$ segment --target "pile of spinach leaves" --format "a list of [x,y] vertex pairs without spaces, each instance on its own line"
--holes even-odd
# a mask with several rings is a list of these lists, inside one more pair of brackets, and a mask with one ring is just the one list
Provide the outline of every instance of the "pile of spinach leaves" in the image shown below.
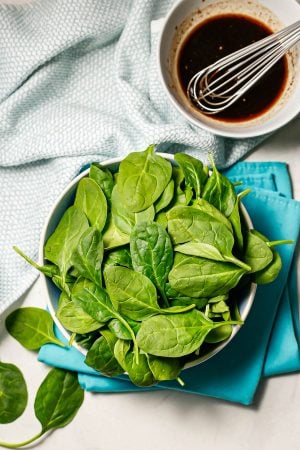
[[144,151],[129,154],[120,164],[118,174],[96,163],[92,164],[88,176],[79,181],[74,202],[65,212],[54,232],[45,244],[44,252],[47,264],[39,266],[17,249],[21,256],[52,280],[61,291],[56,315],[63,326],[72,333],[72,338],[88,349],[85,363],[109,377],[127,373],[132,382],[139,386],[149,386],[161,381],[177,379],[186,362],[197,358],[231,336],[233,326],[241,323],[238,307],[239,290],[252,281],[267,283],[275,279],[281,268],[280,258],[273,246],[289,241],[271,242],[257,231],[247,229],[240,211],[240,200],[249,190],[237,195],[233,183],[218,171],[213,161],[211,171],[200,161],[186,154],[175,154],[175,165],[155,153],[155,147],[151,146]]

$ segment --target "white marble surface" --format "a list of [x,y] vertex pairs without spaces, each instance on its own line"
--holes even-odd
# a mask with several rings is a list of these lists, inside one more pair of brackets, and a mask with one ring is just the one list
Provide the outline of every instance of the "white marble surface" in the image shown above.
[[[257,394],[254,406],[245,407],[210,398],[175,392],[155,392],[116,394],[94,394],[86,393],[84,403],[73,422],[66,427],[55,431],[33,447],[48,450],[65,448],[75,450],[178,450],[185,448],[192,450],[204,449],[215,450],[221,448],[225,450],[300,450],[300,373],[271,378],[263,382]],[[33,414],[33,403],[35,392],[49,369],[36,360],[36,354],[25,349],[3,331],[3,316],[0,325],[1,360],[15,363],[23,372],[27,381],[29,390],[29,404],[24,415],[12,424],[0,426],[0,440],[19,441],[30,437],[39,431],[39,424]],[[255,161],[286,161],[289,165],[294,185],[295,197],[300,201],[300,118],[277,133],[250,155],[247,159]],[[12,309],[19,305],[44,306],[44,301],[40,293],[40,286],[38,281],[21,300]]]
[[[184,448],[190,450],[216,450],[220,448],[224,450],[300,450],[300,373],[272,378],[264,381],[259,389],[254,406],[246,407],[200,396],[168,391],[120,394],[94,394],[86,393],[84,402],[73,422],[66,427],[55,431],[33,446],[37,449],[49,450],[66,448],[76,450],[180,450]],[[36,360],[36,354],[23,348],[4,331],[3,322],[6,317],[0,317],[0,338],[1,360],[13,363],[20,367],[27,381],[29,393],[29,403],[23,416],[10,425],[0,425],[0,440],[16,442],[29,438],[40,430],[40,426],[33,413],[34,396],[48,368]],[[300,199],[300,118],[275,134],[275,135],[248,156],[247,160],[256,161],[284,161],[288,163],[293,181],[295,198]],[[44,306],[39,280],[29,291],[12,309],[18,306]],[[5,3],[23,3],[27,0],[9,0]]]

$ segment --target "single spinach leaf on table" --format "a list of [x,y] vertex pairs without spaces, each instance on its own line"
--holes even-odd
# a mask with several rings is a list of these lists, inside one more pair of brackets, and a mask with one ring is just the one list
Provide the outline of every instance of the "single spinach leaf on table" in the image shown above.
[[27,386],[22,373],[15,365],[7,363],[1,362],[0,363],[0,423],[3,424],[11,423],[21,416],[26,407],[28,398]]
[[181,253],[197,256],[218,261],[224,261],[231,262],[246,270],[250,271],[250,267],[242,261],[235,257],[232,253],[234,242],[234,237],[223,222],[213,221],[211,216],[205,212],[190,206],[177,206],[167,213],[168,223],[168,231],[175,245],[180,244],[175,246],[174,250]]
[[137,212],[145,210],[155,202],[160,196],[166,187],[170,180],[172,172],[171,164],[163,158],[155,154],[155,147],[152,145],[142,152],[135,152],[131,153],[122,160],[119,167],[119,172],[117,182],[118,189],[124,205],[132,212]]
[[197,310],[193,310],[182,314],[164,315],[158,315],[150,318],[142,322],[141,328],[137,334],[137,342],[140,349],[144,352],[156,356],[169,357],[180,357],[188,355],[197,350],[202,344],[206,336],[212,329],[217,328],[226,324],[230,325],[237,322],[214,322],[209,319],[201,312]]
[[35,441],[48,431],[52,429],[60,428],[65,426],[73,420],[84,399],[84,393],[79,384],[77,378],[77,374],[60,369],[53,368],[48,374],[39,388],[36,395],[34,405],[35,414],[42,427],[41,431],[31,438],[25,441],[13,444],[11,443],[0,442],[0,445],[9,448],[17,448],[22,447]]
[[187,154],[179,153],[175,153],[175,160],[180,166],[183,172],[186,184],[190,186],[195,192],[196,198],[200,198],[203,187],[208,177],[208,167],[203,165],[203,163],[197,159]]
[[84,393],[78,382],[77,375],[76,373],[54,368],[48,374],[42,383],[37,392],[34,405],[35,413],[42,426],[42,434],[51,429],[63,427],[72,421],[81,405],[84,398]]
[[109,206],[111,205],[111,197],[112,191],[114,184],[114,180],[112,174],[108,168],[100,166],[102,165],[98,163],[92,163],[90,167],[89,176],[92,179],[99,185],[103,192],[105,196]]
[[114,348],[117,338],[113,333],[108,330],[102,330],[101,335],[92,345],[87,354],[85,359],[85,363],[91,367],[107,376],[116,376],[122,374],[124,371],[117,361],[114,355]]
[[231,214],[234,208],[236,201],[237,194],[236,193],[233,185],[228,178],[220,173],[217,169],[213,160],[211,159],[212,170],[212,174],[208,179],[205,185],[203,190],[202,197],[224,214],[228,218]]
[[136,271],[141,273],[151,280],[159,291],[164,301],[164,306],[168,306],[168,302],[165,293],[165,286],[168,275],[173,263],[173,250],[170,238],[167,232],[158,224],[154,222],[147,224],[149,223],[143,223],[135,226],[130,237],[130,249],[133,267]]
[[230,263],[213,261],[204,258],[188,256],[175,253],[174,263],[169,275],[169,282],[171,287],[184,295],[197,298],[202,297],[213,297],[219,295],[227,294],[233,288],[237,285],[241,278],[246,272],[241,268]]
[[89,225],[86,215],[79,209],[74,206],[71,206],[66,210],[54,232],[47,241],[44,248],[45,254],[45,258],[59,267],[64,282],[68,271],[71,267],[73,254],[78,245],[80,239],[83,233],[88,229]]
[[76,207],[85,213],[91,225],[96,228],[97,228],[101,233],[106,223],[107,215],[107,203],[105,195],[100,187],[93,179],[85,177],[79,181],[77,188],[76,193],[74,204]]
[[165,313],[184,312],[195,307],[191,305],[179,307],[175,306],[170,308],[160,308],[157,302],[157,294],[154,284],[144,275],[124,267],[116,266],[109,266],[105,268],[104,276],[106,287],[112,302],[116,310],[123,316],[125,316],[135,321],[141,321],[156,314]]
[[29,350],[38,350],[43,345],[47,343],[53,343],[63,347],[66,346],[55,337],[53,329],[54,324],[49,312],[43,309],[34,307],[24,307],[15,310],[7,316],[5,323],[7,331],[22,345]]

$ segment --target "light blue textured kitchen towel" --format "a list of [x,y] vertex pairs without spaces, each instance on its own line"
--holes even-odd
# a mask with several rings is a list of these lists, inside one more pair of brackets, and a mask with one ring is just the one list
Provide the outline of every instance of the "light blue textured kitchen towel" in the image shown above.
[[176,112],[164,93],[158,77],[157,56],[157,34],[151,32],[151,23],[165,15],[173,0],[33,0],[32,5],[0,6],[0,219],[1,223],[0,244],[0,313],[21,295],[33,283],[37,273],[11,250],[14,244],[36,260],[40,231],[52,204],[62,190],[85,163],[144,149],[149,143],[157,143],[161,151],[173,152],[187,150],[205,160],[207,151],[213,151],[218,167],[227,167],[242,157],[265,137],[245,140],[224,139],[192,126]]
[[[238,163],[228,170],[227,174],[231,179],[243,181],[243,187],[252,186],[252,192],[244,200],[255,227],[268,236],[271,240],[289,238],[294,239],[294,245],[278,247],[284,265],[277,280],[269,285],[259,286],[251,312],[245,324],[231,343],[211,359],[194,368],[186,370],[181,374],[186,384],[183,388],[174,382],[161,383],[158,388],[178,389],[187,392],[211,396],[250,405],[262,376],[300,370],[299,348],[298,344],[299,328],[297,289],[295,265],[290,269],[299,232],[300,216],[300,203],[291,199],[291,187],[286,163]],[[98,374],[84,363],[84,356],[73,348],[63,348],[49,344],[41,348],[39,355],[39,360],[52,365],[78,371],[80,384],[87,390],[97,392],[119,392],[139,390],[126,380],[109,379]],[[57,330],[58,337],[62,337]]]

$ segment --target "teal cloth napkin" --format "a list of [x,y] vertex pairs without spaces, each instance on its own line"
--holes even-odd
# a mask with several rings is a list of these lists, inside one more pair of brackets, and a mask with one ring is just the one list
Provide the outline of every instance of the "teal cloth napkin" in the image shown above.
[[[269,285],[258,286],[254,303],[246,322],[237,335],[222,351],[209,360],[196,367],[183,371],[182,376],[186,385],[182,387],[175,382],[165,382],[151,389],[172,389],[215,397],[244,404],[251,404],[261,377],[293,371],[300,369],[299,347],[299,329],[296,266],[292,263],[299,232],[300,218],[300,203],[291,199],[291,186],[287,166],[282,163],[256,163],[240,162],[225,172],[231,179],[243,181],[243,188],[252,187],[252,192],[243,200],[256,228],[267,235],[271,240],[289,238],[296,242],[292,245],[281,246],[277,248],[282,258],[283,267],[277,280]],[[125,377],[111,379],[103,376],[84,364],[84,356],[73,348],[62,348],[49,344],[42,347],[39,353],[39,360],[51,365],[77,371],[79,375],[79,382],[85,390],[97,392],[118,392],[144,390],[136,387]],[[62,337],[56,329],[58,337]]]
[[158,150],[168,152],[185,151],[206,161],[208,151],[213,151],[218,167],[227,167],[237,161],[266,137],[238,140],[223,138],[191,125],[177,111],[169,101],[162,87],[157,64],[158,21],[166,15],[174,0],[33,0],[32,4],[0,6],[0,221],[1,225],[0,246],[0,314],[22,295],[37,277],[37,272],[11,250],[14,244],[36,261],[40,233],[52,204],[84,164],[117,156],[123,156],[129,152],[142,150],[152,143],[158,144]]

